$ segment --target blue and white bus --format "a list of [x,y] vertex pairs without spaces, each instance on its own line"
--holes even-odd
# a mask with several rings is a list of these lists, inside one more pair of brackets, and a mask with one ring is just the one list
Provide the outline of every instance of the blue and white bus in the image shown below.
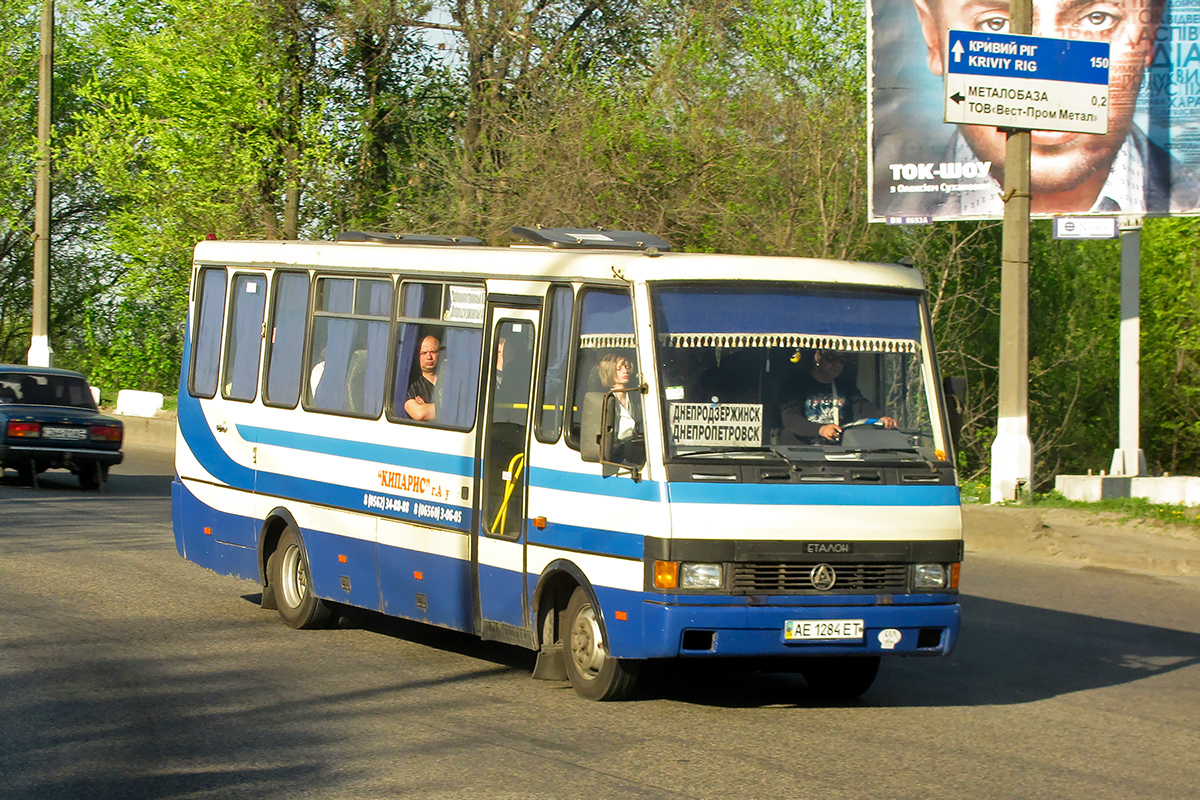
[[958,402],[939,377],[921,276],[912,266],[789,258],[677,253],[655,236],[626,231],[513,228],[521,244],[494,248],[467,237],[347,233],[334,242],[203,241],[196,246],[179,400],[172,526],[180,555],[211,570],[260,582],[263,602],[293,628],[320,628],[340,606],[356,606],[536,650],[534,678],[569,681],[587,699],[616,699],[629,695],[643,666],[675,659],[742,659],[758,668],[799,672],[815,691],[854,697],[870,688],[882,657],[949,654],[959,627],[958,579],[963,547],[950,415]]

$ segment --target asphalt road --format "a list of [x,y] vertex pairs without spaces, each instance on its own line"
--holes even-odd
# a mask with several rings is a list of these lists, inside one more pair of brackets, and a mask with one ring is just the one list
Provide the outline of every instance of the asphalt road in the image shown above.
[[177,557],[170,533],[170,453],[134,450],[101,494],[83,492],[67,473],[50,473],[40,489],[18,486],[12,472],[0,485],[0,696],[0,796],[7,798],[765,798],[920,797],[1189,798],[1200,796],[1200,588],[1194,583],[977,556],[967,559],[963,580],[964,627],[957,651],[947,659],[886,661],[875,687],[860,701],[830,706],[811,697],[799,677],[694,670],[655,681],[634,703],[598,704],[581,700],[564,684],[533,682],[528,652],[363,613],[326,632],[293,632],[256,605],[258,585],[212,574]]

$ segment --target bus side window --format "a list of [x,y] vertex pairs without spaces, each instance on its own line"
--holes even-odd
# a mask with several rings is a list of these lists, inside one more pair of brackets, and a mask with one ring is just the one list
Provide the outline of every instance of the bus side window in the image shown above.
[[308,273],[278,272],[275,276],[266,372],[264,390],[264,402],[293,409],[299,400],[302,383],[303,355],[308,312],[309,278]]
[[569,355],[573,297],[571,286],[555,286],[550,289],[546,306],[547,319],[544,325],[545,340],[542,391],[540,401],[537,405],[537,439],[548,443],[557,442],[562,426]]
[[312,409],[374,418],[382,412],[393,289],[391,281],[359,278],[319,278],[317,286],[317,299],[314,314],[308,387],[308,403]]
[[572,447],[578,450],[584,397],[589,392],[604,391],[611,387],[604,386],[599,377],[597,368],[606,354],[614,353],[629,360],[634,366],[631,380],[637,381],[641,370],[635,359],[635,344],[631,298],[626,291],[591,289],[583,293],[580,309],[579,337],[577,342],[568,443]]
[[[438,427],[469,429],[474,425],[480,377],[482,341],[482,287],[467,287],[428,283],[404,282],[396,345],[393,352],[394,370],[391,405],[393,419],[408,420],[411,416],[404,410],[410,387],[421,377],[419,354],[425,340],[430,336],[438,342],[438,355],[431,401],[435,408],[435,417],[423,422]],[[477,301],[478,315],[465,307],[467,300]]]
[[236,274],[231,295],[231,306],[224,374],[224,396],[228,399],[251,401],[257,396],[259,368],[262,345],[262,334],[266,305],[266,275]]
[[193,396],[211,398],[215,395],[218,383],[219,359],[224,315],[227,278],[224,268],[210,268],[201,270],[198,279],[200,297],[196,307],[195,329],[190,392]]

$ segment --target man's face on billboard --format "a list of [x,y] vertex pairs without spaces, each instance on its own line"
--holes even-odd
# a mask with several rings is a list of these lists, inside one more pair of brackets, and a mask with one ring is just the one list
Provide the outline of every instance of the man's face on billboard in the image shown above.
[[[1154,41],[1161,15],[1163,0],[1033,0],[1033,36],[1100,41],[1110,43],[1109,132],[1105,135],[1043,131],[1032,131],[1032,188],[1035,194],[1074,196],[1089,206],[1102,187],[1116,154],[1131,128],[1136,98],[1141,85],[1143,73],[1152,58]],[[931,73],[942,76],[948,29],[998,33],[1010,33],[1011,22],[1009,0],[914,0],[928,49],[927,62]],[[962,125],[961,130],[979,158],[1002,168],[1005,152],[1005,135],[992,127]]]

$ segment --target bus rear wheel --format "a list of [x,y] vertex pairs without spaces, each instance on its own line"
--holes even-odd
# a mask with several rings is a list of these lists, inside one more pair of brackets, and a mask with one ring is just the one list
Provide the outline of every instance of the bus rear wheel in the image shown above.
[[325,627],[331,618],[331,608],[312,593],[312,582],[307,557],[294,529],[289,525],[281,536],[277,547],[269,561],[270,580],[274,586],[278,612],[285,623],[294,629],[313,629]]
[[875,680],[880,664],[880,657],[814,657],[801,669],[806,682],[812,691],[823,696],[841,699],[851,699],[859,697],[869,689]]
[[623,700],[631,694],[637,682],[636,664],[614,658],[609,654],[600,624],[597,610],[582,587],[576,587],[568,603],[563,622],[564,663],[568,677],[575,690],[582,698],[593,700]]

